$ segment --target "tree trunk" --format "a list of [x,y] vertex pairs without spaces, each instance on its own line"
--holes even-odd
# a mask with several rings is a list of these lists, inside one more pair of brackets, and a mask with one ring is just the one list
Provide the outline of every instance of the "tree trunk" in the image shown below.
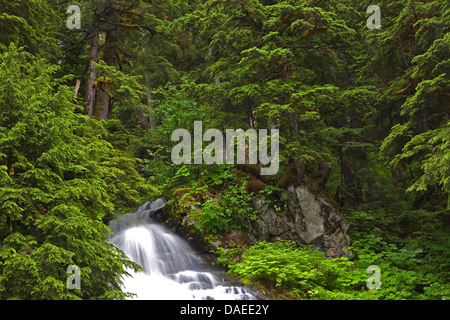
[[[147,129],[156,129],[156,125],[154,117],[150,115],[149,116],[145,116],[145,110],[144,110],[140,108],[138,111],[139,117],[139,121],[138,123],[142,128]],[[152,91],[153,93],[153,87],[152,85],[148,85],[147,100],[147,105],[148,109],[153,110],[154,110],[153,102],[153,96]]]
[[88,77],[87,89],[86,102],[86,113],[89,117],[93,117],[95,104],[96,90],[94,83],[95,83],[97,77],[95,69],[94,63],[98,62],[99,44],[100,21],[100,17],[94,9],[94,15],[93,19],[92,32],[90,42],[89,66]]
[[[147,105],[150,110],[154,110],[153,99],[153,87],[154,86],[150,85],[148,87],[148,96]],[[152,129],[156,129],[156,124],[155,119],[151,114],[149,117],[149,128]]]
[[[113,26],[110,27],[112,28],[106,31],[105,44],[103,54],[103,61],[109,66],[115,65],[116,47],[118,29]],[[102,84],[104,85],[103,89],[99,94],[98,100],[96,104],[95,117],[101,120],[107,120],[110,109],[111,98],[107,90],[107,84]],[[118,20],[118,14],[117,10],[113,6],[111,15],[113,21]],[[108,76],[107,73],[103,75]]]
[[[294,141],[300,143],[299,138],[299,134],[298,117],[294,110],[288,114],[288,119],[290,135],[293,142]],[[293,159],[296,172],[299,182],[302,183],[305,181],[304,176],[305,170],[305,166],[303,162],[299,158],[299,154],[296,154]],[[281,59],[281,77],[284,81],[290,79],[289,64],[286,56]],[[285,99],[284,103],[290,103],[291,93],[285,95]]]
[[348,156],[341,148],[340,152],[341,168],[341,183],[344,187],[346,197],[345,201],[354,209],[358,211],[363,211],[363,192],[361,183],[355,173],[354,166],[352,165]]

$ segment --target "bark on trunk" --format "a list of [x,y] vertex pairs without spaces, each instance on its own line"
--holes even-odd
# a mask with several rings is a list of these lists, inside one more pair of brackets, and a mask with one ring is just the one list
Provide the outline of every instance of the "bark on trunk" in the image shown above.
[[[145,114],[145,110],[143,109],[139,109],[138,111],[139,117],[139,121],[138,123],[142,128],[147,129],[155,129],[156,125],[154,117],[150,115],[146,116]],[[147,105],[148,109],[153,110],[154,110],[153,100],[153,96],[152,92],[153,90],[153,86],[149,84],[148,88],[147,97]]]
[[352,165],[348,156],[341,148],[340,152],[341,168],[341,184],[345,185],[346,195],[346,202],[353,208],[358,211],[363,211],[363,193],[361,181],[356,177],[354,166]]
[[[113,28],[106,31],[105,45],[103,55],[103,61],[109,66],[114,66],[116,51],[115,47],[117,39],[117,29]],[[103,120],[107,120],[110,108],[111,98],[108,93],[107,88],[108,84],[104,84],[103,90],[99,94],[98,100],[96,104],[96,108],[95,113],[97,119]],[[116,12],[113,12],[113,16],[117,15]],[[106,73],[105,76],[109,76]]]
[[[153,99],[153,87],[154,86],[150,85],[148,87],[148,96],[147,105],[150,110],[154,110]],[[148,118],[149,120],[149,125],[150,129],[156,129],[156,123],[154,118],[151,114]]]
[[99,44],[100,21],[100,17],[94,9],[94,15],[93,19],[92,32],[90,42],[89,65],[88,78],[86,100],[86,113],[89,117],[93,117],[94,113],[95,102],[96,94],[96,89],[94,84],[96,80],[97,76],[95,70],[94,63],[98,62]]
[[[297,114],[293,111],[288,114],[288,120],[290,133],[292,141],[299,142],[299,133],[298,118]],[[299,182],[302,183],[305,181],[304,172],[305,174],[305,166],[303,162],[299,159],[299,155],[297,154],[293,158],[295,168]],[[286,56],[281,59],[281,78],[284,80],[288,80],[290,77],[289,66],[288,61]],[[289,92],[285,97],[285,103],[290,103],[291,94]]]

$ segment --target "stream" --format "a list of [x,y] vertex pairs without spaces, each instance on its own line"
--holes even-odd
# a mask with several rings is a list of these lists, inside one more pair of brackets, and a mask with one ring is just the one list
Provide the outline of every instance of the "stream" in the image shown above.
[[187,242],[164,226],[153,221],[150,216],[162,208],[166,202],[163,198],[152,202],[148,202],[143,205],[135,212],[122,215],[115,221],[111,221],[109,225],[114,234],[109,237],[110,242],[120,249],[133,261],[140,265],[144,269],[140,272],[128,271],[132,277],[124,277],[124,291],[135,293],[134,299],[157,300],[245,300],[257,299],[247,288],[238,286],[229,285],[220,273],[209,270],[207,264],[195,254]]

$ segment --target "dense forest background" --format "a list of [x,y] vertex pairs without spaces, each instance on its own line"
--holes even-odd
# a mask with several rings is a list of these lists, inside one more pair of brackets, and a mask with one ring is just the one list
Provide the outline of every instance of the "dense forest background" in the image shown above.
[[[0,299],[122,299],[128,295],[119,288],[127,267],[140,268],[107,241],[107,221],[116,214],[130,212],[146,201],[182,193],[184,202],[195,198],[195,227],[208,243],[217,235],[238,227],[243,219],[252,219],[251,195],[261,192],[275,195],[287,182],[320,185],[332,197],[351,225],[349,230],[354,258],[327,259],[319,252],[287,242],[264,242],[251,246],[235,245],[217,250],[218,260],[233,275],[276,299],[445,299],[450,296],[450,116],[450,2],[445,0],[379,0],[372,2],[349,0],[208,0],[114,0],[108,1],[0,0]],[[176,165],[170,161],[172,146],[171,133],[180,127],[192,131],[195,120],[203,121],[203,129],[252,128],[260,129],[277,128],[280,132],[280,169],[276,175],[243,183],[234,175],[235,165]],[[70,291],[66,285],[68,265],[81,266],[82,289]],[[381,270],[381,289],[368,290],[366,268],[375,263]],[[381,10],[381,28],[368,29],[368,5],[378,5]],[[73,12],[67,12],[69,5],[79,5],[81,22],[79,28],[73,25]]]

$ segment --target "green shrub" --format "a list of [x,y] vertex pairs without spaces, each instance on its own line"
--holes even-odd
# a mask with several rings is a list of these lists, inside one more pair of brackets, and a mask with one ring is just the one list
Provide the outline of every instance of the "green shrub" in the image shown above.
[[[421,299],[446,299],[450,293],[450,286],[448,282],[448,270],[443,266],[442,270],[427,274],[428,267],[422,251],[416,247],[410,246],[399,249],[395,245],[384,242],[381,237],[372,234],[368,234],[354,244],[351,249],[357,257],[352,261],[348,261],[347,257],[327,259],[323,253],[308,246],[298,247],[293,241],[262,242],[250,247],[239,247],[221,248],[215,252],[220,255],[218,261],[228,267],[231,273],[240,278],[245,284],[261,286],[270,291],[276,297],[296,299],[312,299],[341,300],[354,299],[363,300],[374,299],[378,300]],[[380,267],[381,273],[380,277],[381,287],[377,289],[367,289],[367,281],[371,273],[367,274],[367,268],[371,265],[376,265]]]
[[[337,279],[340,273],[345,272],[352,263],[348,262],[346,258],[327,260],[325,256],[322,252],[315,250],[308,246],[298,248],[293,241],[288,241],[268,242],[264,241],[250,247],[243,253],[241,262],[228,265],[230,272],[239,277],[246,283],[258,283],[270,287],[280,289],[285,294],[291,298],[305,298],[310,297],[310,293],[314,293],[317,288],[321,287],[326,288],[331,283]],[[229,254],[231,252],[224,250],[220,250],[221,255]],[[231,261],[229,256],[227,260],[222,257],[222,262]]]
[[[236,177],[230,173],[230,168],[227,166],[219,166],[217,170],[205,170],[202,175],[202,180],[203,186],[199,188],[193,189],[194,193],[208,194],[203,203],[198,203],[200,209],[195,212],[191,212],[191,216],[194,221],[194,225],[202,232],[207,234],[212,233],[227,232],[233,229],[242,229],[245,224],[245,219],[256,219],[256,212],[252,205],[252,200],[253,194],[246,191],[246,181],[238,182]],[[220,186],[220,191],[216,194],[208,192],[209,187]]]

